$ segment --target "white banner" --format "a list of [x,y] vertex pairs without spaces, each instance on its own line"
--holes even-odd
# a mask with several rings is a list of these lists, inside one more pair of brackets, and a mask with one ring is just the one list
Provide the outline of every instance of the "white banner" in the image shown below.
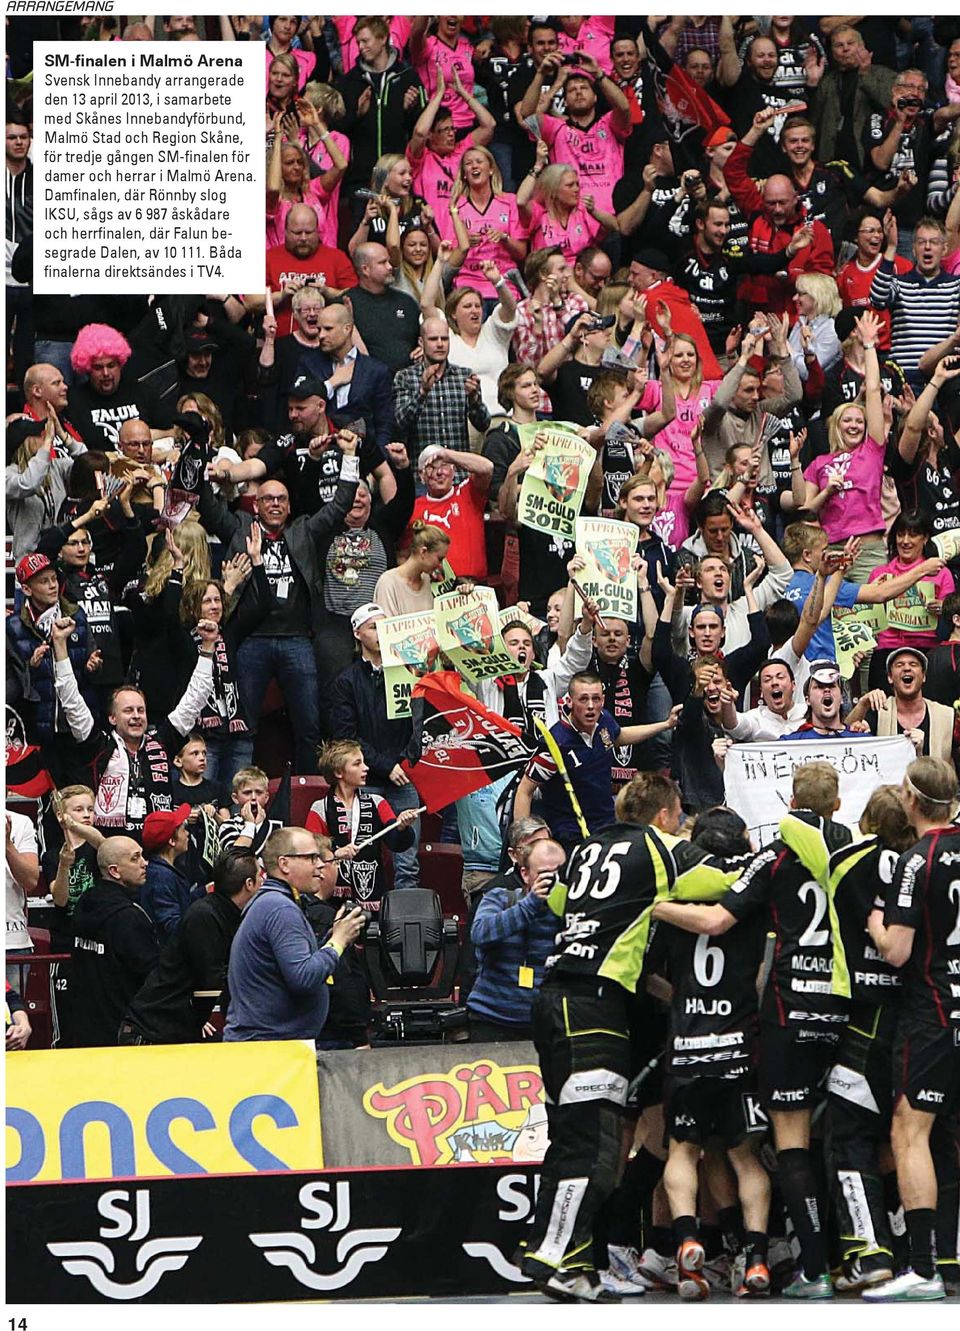
[[780,821],[791,805],[793,769],[813,760],[828,762],[838,770],[840,808],[835,818],[855,831],[860,816],[873,791],[882,784],[900,784],[907,767],[916,755],[913,745],[905,737],[879,738],[865,736],[860,738],[831,740],[816,738],[808,740],[736,744],[728,751],[725,766],[725,803],[743,817],[757,846],[762,847],[775,838]]

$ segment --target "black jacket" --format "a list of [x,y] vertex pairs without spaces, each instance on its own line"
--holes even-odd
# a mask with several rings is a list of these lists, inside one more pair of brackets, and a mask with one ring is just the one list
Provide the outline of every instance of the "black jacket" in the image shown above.
[[[351,139],[351,155],[344,181],[346,195],[358,187],[368,187],[373,167],[380,156],[389,152],[404,154],[415,124],[425,104],[425,98],[421,82],[410,64],[398,57],[381,73],[371,73],[360,60],[337,84],[347,109],[344,119],[338,126]],[[368,86],[373,94],[370,109],[365,116],[357,116],[359,97]],[[409,110],[404,108],[404,97],[410,87],[418,90],[418,99]]]
[[[176,931],[160,953],[158,962],[130,1003],[125,1016],[150,1043],[196,1042],[202,1040],[202,1029],[221,993],[225,990],[230,947],[242,918],[240,909],[225,894],[213,892],[190,905]],[[221,1010],[226,1012],[227,1002],[225,994],[220,1000]]]
[[410,719],[387,720],[383,674],[365,660],[357,659],[334,680],[331,714],[332,737],[359,739],[365,759],[370,769],[370,784],[387,784],[392,767],[405,758],[414,761],[417,755],[413,740],[413,725]]
[[75,1044],[81,1047],[116,1045],[120,1025],[129,1002],[157,962],[158,946],[153,924],[128,890],[116,882],[102,880],[82,895],[74,911],[73,977],[73,1015]]

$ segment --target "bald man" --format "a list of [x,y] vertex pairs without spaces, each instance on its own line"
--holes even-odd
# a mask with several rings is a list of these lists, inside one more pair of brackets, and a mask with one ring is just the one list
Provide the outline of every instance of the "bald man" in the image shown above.
[[[366,439],[375,441],[384,451],[394,436],[395,421],[391,373],[383,363],[367,355],[360,354],[354,344],[354,325],[351,312],[343,303],[333,303],[321,311],[319,323],[319,344],[321,353],[314,362],[323,380],[326,391],[329,417],[337,427],[348,426],[352,420],[363,419],[366,425]],[[381,496],[388,500],[391,495]]]
[[819,272],[830,275],[834,269],[833,241],[827,228],[818,220],[806,219],[793,181],[783,173],[769,176],[761,190],[749,174],[748,167],[753,148],[782,112],[767,106],[754,116],[752,125],[730,156],[724,170],[725,179],[735,202],[749,221],[749,246],[754,252],[766,254],[784,251],[784,269],[788,280],[784,281],[777,275],[751,275],[743,278],[738,295],[753,309],[779,313],[792,312],[796,277],[803,273]]
[[[357,277],[350,259],[340,250],[320,243],[318,214],[310,204],[296,204],[290,210],[285,221],[284,244],[268,248],[266,258],[266,281],[273,294],[277,336],[286,336],[291,330],[291,302],[293,294],[306,284],[317,286],[326,302],[339,300],[345,291],[356,286]],[[244,297],[247,308],[256,311],[265,309],[265,296]]]
[[468,422],[483,435],[489,426],[490,414],[482,400],[479,378],[472,370],[449,362],[449,330],[445,321],[437,316],[423,319],[419,342],[423,354],[420,363],[399,371],[394,381],[397,430],[406,435],[411,460],[415,459],[423,448],[433,445],[457,452],[468,452],[470,448]]
[[80,1047],[117,1045],[120,1025],[128,1004],[158,960],[159,950],[153,923],[135,900],[146,879],[146,863],[141,846],[130,836],[112,836],[102,842],[97,853],[98,881],[81,896],[73,913],[74,944],[71,994],[73,1043]]

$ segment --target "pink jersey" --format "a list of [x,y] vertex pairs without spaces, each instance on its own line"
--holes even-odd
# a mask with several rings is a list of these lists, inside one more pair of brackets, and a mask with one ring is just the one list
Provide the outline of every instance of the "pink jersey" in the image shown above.
[[946,255],[942,263],[942,269],[950,275],[954,275],[960,272],[960,247]]
[[596,206],[606,212],[613,212],[613,192],[615,184],[623,175],[624,153],[623,143],[628,135],[615,128],[614,113],[608,112],[587,129],[581,129],[556,117],[544,114],[540,119],[542,136],[549,146],[552,162],[570,166],[578,171],[582,194],[593,194]]
[[850,537],[882,532],[885,526],[881,504],[881,490],[883,479],[884,445],[869,437],[854,449],[819,456],[803,471],[804,478],[821,490],[827,488],[829,472],[838,472],[844,487],[828,499],[820,511],[821,524],[831,544],[843,542]]
[[[885,629],[878,635],[876,645],[880,650],[891,650],[900,646],[910,646],[925,650],[935,647],[938,642],[935,624],[927,631],[910,632],[898,629]],[[884,578],[896,577],[916,567],[923,559],[906,564],[897,558],[872,570],[867,581],[872,583]],[[949,569],[944,568],[924,581],[932,582],[935,590],[934,599],[942,601],[955,591],[955,580]],[[920,602],[920,593],[915,586],[888,603],[888,607],[914,607]]]
[[[684,496],[697,477],[696,462],[691,438],[694,427],[709,405],[719,386],[720,380],[704,380],[697,392],[685,398],[676,393],[676,417],[653,438],[654,445],[668,454],[675,468],[674,478],[668,490],[664,507],[653,526],[665,542],[676,549],[690,535],[690,515],[684,501]],[[637,408],[644,413],[658,411],[662,404],[662,383],[658,380],[648,380]]]
[[[305,192],[303,202],[312,206],[317,214],[321,244],[329,244],[335,248],[337,213],[329,208],[330,197],[321,185],[318,179],[314,178],[310,182]],[[284,243],[286,219],[296,201],[278,199],[272,209],[268,203],[266,210],[266,245],[268,249]],[[331,218],[333,223],[334,242],[327,241],[326,235],[330,229]]]
[[[471,203],[468,196],[461,196],[459,210],[461,219],[469,235],[483,237],[489,232],[500,232],[518,239],[525,234],[519,218],[515,195],[510,192],[492,197],[485,210],[480,210]],[[471,286],[485,298],[495,298],[498,294],[492,284],[484,277],[481,265],[488,261],[495,262],[502,274],[516,263],[503,241],[493,242],[481,239],[480,243],[470,247],[454,282],[454,287]],[[453,240],[453,224],[448,214],[445,219],[450,234],[441,226],[441,235]]]
[[564,55],[584,53],[593,57],[606,75],[611,74],[613,68],[610,52],[610,45],[614,32],[615,20],[613,16],[598,16],[585,18],[576,36],[571,37],[561,30],[557,31],[559,49]]
[[[359,54],[357,43],[353,31],[358,16],[334,15],[332,19],[337,31],[340,44],[343,73],[348,73],[357,62]],[[401,55],[406,45],[412,25],[411,19],[403,14],[388,19],[390,43]]]
[[602,230],[601,225],[588,213],[582,204],[570,214],[566,226],[550,216],[543,204],[533,202],[530,206],[529,238],[531,251],[550,246],[559,246],[565,258],[572,264],[579,253],[593,243]]
[[443,70],[446,88],[441,105],[452,112],[454,125],[458,130],[474,125],[475,117],[470,108],[454,89],[452,76],[454,68],[458,70],[464,89],[472,95],[475,87],[475,76],[472,55],[473,49],[469,40],[462,34],[452,49],[435,34],[425,39],[425,52],[423,60],[414,67],[424,86],[428,100],[436,90],[437,61]]
[[469,136],[457,144],[451,153],[442,157],[427,146],[419,159],[409,158],[412,167],[414,192],[423,197],[433,210],[439,230],[450,226],[449,215],[449,205],[463,155],[473,146]]
[[[338,241],[338,215],[340,191],[342,180],[342,176],[325,198],[325,219],[321,225],[321,243],[336,248]],[[325,172],[333,167],[333,163],[324,140],[319,140],[309,151],[310,159]],[[331,131],[329,135],[349,163],[350,157],[350,141],[346,135],[338,131]]]

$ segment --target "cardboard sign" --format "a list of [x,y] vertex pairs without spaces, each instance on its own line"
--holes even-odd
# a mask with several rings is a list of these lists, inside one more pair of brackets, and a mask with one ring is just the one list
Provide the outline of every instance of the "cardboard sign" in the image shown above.
[[534,441],[544,440],[544,447],[537,452],[531,466],[524,474],[518,505],[518,523],[542,532],[556,534],[568,540],[574,539],[576,521],[581,509],[589,475],[596,460],[596,451],[567,425],[541,422],[518,427],[523,451],[531,452]]
[[578,518],[576,522],[576,552],[584,559],[586,566],[577,579],[588,596],[596,601],[604,614],[620,618],[629,623],[636,622],[638,613],[637,574],[631,563],[638,547],[639,530],[634,524],[601,518]]
[[455,594],[439,598],[435,603],[436,635],[439,647],[465,679],[472,683],[513,673],[516,669],[516,662],[505,649],[500,630],[499,609],[493,588],[477,587],[469,594]]
[[936,630],[938,616],[930,611],[929,606],[930,602],[936,600],[936,587],[934,581],[922,580],[886,604],[887,625],[891,629],[907,633],[930,633]]
[[883,605],[875,604],[843,608],[834,608],[831,612],[831,621],[835,647],[835,656],[842,678],[851,679],[855,669],[854,658],[858,653],[874,651],[876,644],[876,636],[887,627],[887,619]]
[[405,615],[385,618],[378,621],[378,633],[382,662],[388,719],[408,718],[411,714],[410,700],[413,685],[420,676],[432,670],[438,654],[434,613],[423,611]]

